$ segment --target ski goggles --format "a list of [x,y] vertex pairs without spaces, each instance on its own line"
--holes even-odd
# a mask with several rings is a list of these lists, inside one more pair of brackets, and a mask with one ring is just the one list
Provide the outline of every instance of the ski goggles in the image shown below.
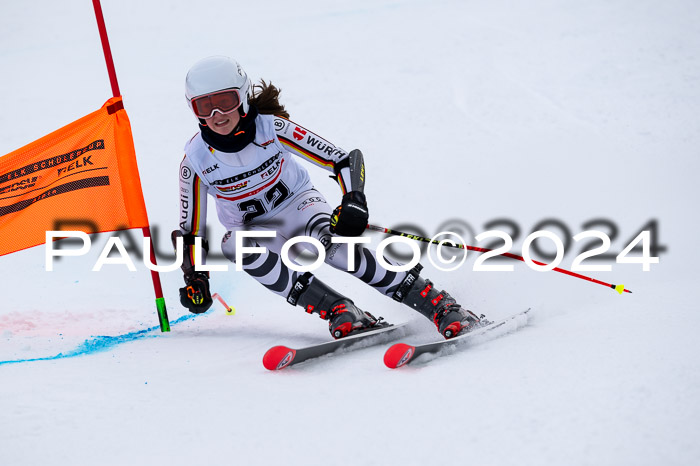
[[197,117],[205,119],[213,116],[215,110],[223,114],[227,114],[232,112],[239,108],[242,103],[238,89],[228,89],[193,98],[191,101],[193,111]]

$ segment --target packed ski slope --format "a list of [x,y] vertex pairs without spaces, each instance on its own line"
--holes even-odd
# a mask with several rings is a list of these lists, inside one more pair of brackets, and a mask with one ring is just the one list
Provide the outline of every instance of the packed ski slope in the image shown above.
[[[279,86],[292,118],[346,149],[362,148],[367,164],[367,193],[372,223],[390,227],[413,223],[431,236],[440,226],[477,234],[495,227],[517,236],[512,252],[519,254],[524,238],[544,218],[560,222],[550,229],[562,238],[592,227],[611,234],[612,272],[589,272],[604,282],[623,283],[635,293],[621,296],[610,289],[552,272],[540,273],[516,262],[514,272],[474,272],[474,255],[456,272],[439,271],[425,260],[426,274],[471,309],[495,319],[532,306],[527,327],[426,364],[390,371],[381,362],[385,344],[273,373],[262,368],[261,357],[273,345],[299,346],[328,340],[327,323],[291,307],[240,272],[215,273],[211,286],[237,309],[232,317],[218,307],[195,318],[178,305],[179,271],[162,275],[173,332],[159,333],[149,276],[142,263],[135,274],[118,265],[90,271],[108,235],[97,236],[90,256],[58,260],[55,272],[45,272],[43,246],[0,258],[0,465],[273,464],[691,465],[700,462],[700,364],[697,212],[700,133],[700,8],[695,1],[442,1],[264,2],[148,2],[102,0],[121,90],[132,127],[149,216],[162,252],[178,219],[177,174],[184,144],[197,128],[184,100],[183,80],[189,65],[206,55],[223,54],[238,58],[253,79],[264,78]],[[112,95],[90,1],[4,2],[0,13],[0,154],[6,154],[100,107]],[[317,275],[349,294],[360,306],[393,322],[411,321],[408,342],[428,342],[437,336],[430,322],[340,272],[323,269]],[[614,257],[651,220],[656,220],[660,262],[645,273],[640,265],[614,264]],[[317,187],[335,204],[341,193],[324,171],[309,167]],[[561,266],[570,267],[582,244],[573,243]],[[213,244],[224,233],[211,216]]]

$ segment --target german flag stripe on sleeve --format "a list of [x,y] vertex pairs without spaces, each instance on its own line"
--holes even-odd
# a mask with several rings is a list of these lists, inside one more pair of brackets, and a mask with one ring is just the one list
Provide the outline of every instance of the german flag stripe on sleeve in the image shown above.
[[[192,219],[192,229],[191,234],[198,236],[201,231],[200,227],[201,213],[200,202],[202,202],[201,195],[201,182],[199,177],[195,173],[192,186],[193,190],[193,195],[192,200],[193,204]],[[189,248],[190,260],[190,264],[195,264],[195,248],[193,247]]]
[[290,148],[295,152],[309,160],[310,162],[322,167],[327,168],[334,170],[335,164],[332,160],[325,159],[305,149],[292,141],[288,139],[278,135],[278,138],[282,144]]
[[346,194],[347,193],[347,189],[342,177],[339,173],[336,179],[341,189],[342,194]]
[[202,201],[201,196],[201,182],[198,176],[195,173],[193,183],[193,196],[192,200],[193,204],[192,221],[192,235],[199,235],[200,231],[200,225],[201,215],[200,202]]

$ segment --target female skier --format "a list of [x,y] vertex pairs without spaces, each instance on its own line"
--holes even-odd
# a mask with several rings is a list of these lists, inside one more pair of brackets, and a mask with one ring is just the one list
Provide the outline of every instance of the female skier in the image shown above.
[[[199,123],[199,132],[185,145],[185,155],[180,167],[180,187],[181,207],[180,230],[173,233],[184,238],[185,258],[182,266],[186,286],[180,289],[181,303],[193,313],[204,313],[212,304],[207,272],[197,271],[194,266],[195,237],[206,239],[207,193],[215,198],[219,221],[229,230],[222,239],[222,251],[229,260],[236,262],[236,241],[232,238],[238,230],[277,232],[274,237],[243,238],[243,246],[265,248],[263,252],[242,254],[242,268],[265,287],[288,301],[329,321],[329,330],[335,339],[382,324],[380,320],[355,306],[354,302],[308,273],[296,273],[283,263],[280,254],[284,241],[303,234],[318,239],[326,249],[325,262],[333,267],[348,271],[348,247],[354,247],[354,267],[348,272],[383,294],[407,305],[432,320],[445,338],[451,338],[477,324],[480,320],[472,312],[462,309],[446,291],[439,291],[430,280],[420,277],[420,264],[407,272],[388,271],[379,265],[373,250],[355,245],[331,243],[331,235],[360,236],[366,228],[369,214],[364,193],[365,172],[362,153],[358,150],[347,152],[288,119],[289,115],[278,99],[279,90],[264,81],[254,86],[239,64],[230,58],[215,55],[193,64],[186,77],[186,98]],[[296,159],[302,159],[331,171],[343,194],[341,205],[331,210],[324,196],[315,189],[306,170]],[[201,264],[205,263],[207,243],[203,241]]]

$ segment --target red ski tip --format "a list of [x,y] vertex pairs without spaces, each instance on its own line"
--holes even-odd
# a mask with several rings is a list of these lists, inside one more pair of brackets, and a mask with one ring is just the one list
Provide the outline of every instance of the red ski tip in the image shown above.
[[398,343],[391,346],[385,353],[384,358],[384,362],[387,367],[393,369],[400,367],[408,363],[412,359],[415,349],[413,346],[402,343]]
[[294,359],[296,352],[295,350],[284,346],[275,346],[267,351],[263,357],[263,364],[266,369],[273,371],[282,369],[289,365]]

